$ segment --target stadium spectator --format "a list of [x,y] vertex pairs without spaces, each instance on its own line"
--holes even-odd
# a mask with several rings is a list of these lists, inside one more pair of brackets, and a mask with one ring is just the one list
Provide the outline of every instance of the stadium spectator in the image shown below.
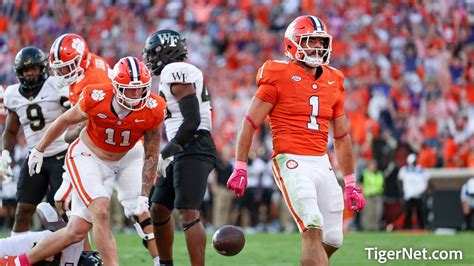
[[425,227],[425,218],[423,212],[423,201],[422,197],[428,186],[429,176],[425,169],[418,162],[416,154],[411,153],[407,158],[407,165],[401,168],[398,174],[398,179],[401,181],[403,190],[403,196],[405,203],[405,216],[404,229],[411,229],[413,226],[412,219],[414,210],[416,211],[417,219],[419,228],[424,229]]
[[461,196],[460,194],[462,207],[465,221],[465,229],[468,230],[473,230],[474,228],[473,219],[474,221],[474,177],[471,177],[463,186],[461,190]]
[[370,160],[367,165],[366,169],[362,172],[362,176],[360,181],[362,184],[362,189],[364,196],[366,200],[366,207],[362,210],[360,220],[361,218],[361,225],[363,230],[368,231],[378,231],[381,226],[381,221],[383,213],[383,204],[384,182],[384,173],[378,169],[377,162],[374,160]]
[[233,170],[232,159],[233,157],[231,155],[232,151],[230,145],[222,148],[218,155],[216,163],[216,167],[211,176],[209,181],[210,185],[210,189],[212,194],[213,208],[212,212],[213,218],[213,226],[217,228],[230,223],[230,219],[233,201],[235,197],[232,192],[227,189],[226,186],[227,181]]

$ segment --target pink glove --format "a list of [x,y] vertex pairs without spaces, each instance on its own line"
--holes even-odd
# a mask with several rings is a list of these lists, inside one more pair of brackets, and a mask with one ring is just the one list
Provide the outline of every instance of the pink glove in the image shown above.
[[236,161],[235,164],[235,168],[227,183],[227,188],[232,190],[236,195],[238,197],[242,197],[244,193],[244,191],[247,185],[247,163],[242,161]]
[[[364,197],[362,193],[362,190],[355,185],[355,178],[354,174],[351,174],[344,177],[345,187],[345,193],[346,207],[353,211],[358,211],[362,210],[365,206],[366,203]],[[353,206],[352,202],[355,202],[355,205]]]

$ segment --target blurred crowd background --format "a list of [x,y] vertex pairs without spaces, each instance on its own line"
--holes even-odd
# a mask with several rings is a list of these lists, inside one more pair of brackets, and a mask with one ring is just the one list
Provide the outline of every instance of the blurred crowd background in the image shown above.
[[[419,166],[426,168],[447,168],[474,167],[474,2],[467,0],[398,0],[382,1],[360,0],[175,0],[168,1],[86,0],[55,1],[38,0],[0,2],[0,85],[6,86],[16,82],[12,67],[15,54],[24,46],[35,45],[47,52],[56,38],[63,33],[74,32],[84,36],[91,51],[105,58],[112,67],[118,58],[128,55],[140,57],[146,36],[159,29],[170,28],[181,32],[187,39],[189,50],[188,60],[202,69],[212,102],[214,119],[214,136],[220,155],[218,167],[210,179],[209,197],[203,209],[209,218],[213,212],[214,220],[208,219],[209,227],[230,223],[241,224],[249,230],[291,230],[291,222],[276,191],[268,162],[271,154],[271,137],[266,125],[259,130],[252,147],[249,189],[247,196],[238,201],[223,187],[232,170],[233,150],[237,130],[256,87],[255,78],[257,69],[268,59],[285,59],[283,51],[283,38],[286,25],[296,17],[303,14],[317,15],[326,23],[333,38],[333,47],[330,65],[339,69],[345,74],[346,106],[357,163],[357,174],[360,179],[367,170],[383,173],[384,180],[382,195],[386,199],[402,200],[403,193],[398,182],[398,170],[405,165],[408,154],[416,152]],[[19,144],[14,156],[18,162],[25,156],[24,140],[19,136]],[[330,140],[329,153],[333,159],[332,144]],[[376,228],[385,227],[382,218]],[[231,214],[216,218],[222,212]],[[222,206],[213,203],[230,202]],[[337,163],[332,159],[336,172]],[[274,219],[278,224],[272,227]]]

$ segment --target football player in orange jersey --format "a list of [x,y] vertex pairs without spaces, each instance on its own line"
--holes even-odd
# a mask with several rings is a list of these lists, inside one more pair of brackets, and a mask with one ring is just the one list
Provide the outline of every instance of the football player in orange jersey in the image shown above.
[[[148,212],[148,197],[153,179],[156,175],[159,152],[160,126],[164,119],[166,110],[166,102],[160,97],[150,93],[151,85],[151,74],[144,64],[134,57],[124,57],[114,66],[112,83],[88,85],[84,90],[78,104],[58,118],[30,154],[28,162],[30,174],[39,172],[42,163],[43,151],[53,140],[61,135],[71,125],[88,120],[87,125],[77,140],[69,147],[66,161],[67,171],[74,187],[72,202],[71,218],[66,228],[57,231],[42,241],[29,252],[17,257],[21,265],[29,265],[59,252],[69,245],[84,239],[88,231],[92,228],[94,242],[103,259],[105,265],[119,265],[116,245],[109,223],[109,205],[113,187],[117,188],[119,200],[125,208],[125,213],[130,216],[139,216]],[[145,158],[135,144],[144,136]],[[142,180],[137,179],[136,173],[142,170]]]
[[66,33],[57,38],[54,42],[50,50],[50,54],[49,63],[54,75],[62,78],[64,87],[61,92],[65,96],[69,98],[70,104],[75,105],[78,101],[84,87],[91,84],[105,83],[110,81],[110,68],[104,59],[97,55],[90,52],[88,46],[83,37],[77,34],[70,33]]
[[[305,15],[297,18],[289,25],[285,33],[285,49],[289,62],[267,60],[259,70],[256,78],[258,89],[252,100],[239,132],[236,147],[236,156],[235,169],[227,184],[239,197],[243,195],[247,182],[247,159],[254,132],[263,122],[268,117],[272,135],[274,150],[272,168],[276,182],[302,235],[302,246],[301,265],[329,265],[328,259],[342,244],[342,229],[343,195],[329,161],[326,151],[330,123],[331,125],[337,159],[344,177],[347,207],[358,212],[364,207],[365,201],[359,188],[355,186],[352,146],[344,111],[344,75],[334,68],[327,66],[330,58],[332,37],[327,32],[327,28],[321,20],[314,16]],[[352,200],[356,205],[352,207]]]
[[[64,101],[63,105],[68,108],[76,104],[85,86],[92,84],[110,83],[111,69],[104,59],[90,52],[87,44],[83,37],[77,34],[70,33],[66,33],[57,38],[50,49],[49,64],[54,75],[61,78],[62,82],[62,86],[59,90],[60,95],[69,101]],[[67,177],[66,177],[54,197],[58,211],[61,215],[63,210],[67,210],[67,204],[63,203],[68,201],[72,187]],[[65,138],[66,142],[71,143],[78,137],[80,132],[86,123],[80,123],[79,125],[75,125],[66,133]]]

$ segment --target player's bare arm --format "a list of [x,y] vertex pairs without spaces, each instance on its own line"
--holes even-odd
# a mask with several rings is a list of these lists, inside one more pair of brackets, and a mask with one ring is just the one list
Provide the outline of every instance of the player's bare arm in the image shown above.
[[3,133],[2,140],[3,138],[2,145],[1,159],[2,161],[2,169],[0,169],[0,172],[2,172],[2,176],[0,176],[0,181],[6,179],[11,178],[13,175],[11,167],[12,160],[11,155],[13,151],[14,147],[16,143],[16,137],[19,130],[21,124],[18,116],[16,112],[9,110],[6,120],[6,127]]
[[64,138],[67,143],[72,143],[73,141],[79,137],[80,133],[82,130],[87,124],[88,123],[84,122],[76,125],[74,125],[68,129],[66,133]]
[[8,113],[5,124],[5,129],[2,136],[2,150],[7,150],[10,152],[12,152],[16,143],[16,137],[18,132],[21,124],[20,123],[18,115],[14,112],[9,110]]
[[236,152],[236,160],[247,162],[249,150],[252,142],[253,136],[257,128],[260,127],[272,109],[273,108],[273,104],[261,100],[255,97],[252,98],[252,99],[245,118],[244,118],[238,133],[237,139]]
[[148,196],[152,186],[154,177],[157,175],[157,170],[158,158],[160,151],[161,127],[159,126],[153,130],[144,132],[144,143],[145,159],[143,167],[142,178],[142,191],[143,195]]
[[347,120],[345,114],[340,116],[332,119],[331,123],[333,131],[334,144],[335,148],[336,158],[340,166],[343,176],[349,175],[354,173],[354,166],[352,146]]
[[47,146],[48,146],[57,138],[66,131],[69,126],[79,123],[87,119],[87,115],[81,110],[79,105],[77,105],[67,111],[63,114],[55,121],[51,125],[48,129],[46,133],[40,141],[36,146],[36,149],[41,152],[43,152]]

